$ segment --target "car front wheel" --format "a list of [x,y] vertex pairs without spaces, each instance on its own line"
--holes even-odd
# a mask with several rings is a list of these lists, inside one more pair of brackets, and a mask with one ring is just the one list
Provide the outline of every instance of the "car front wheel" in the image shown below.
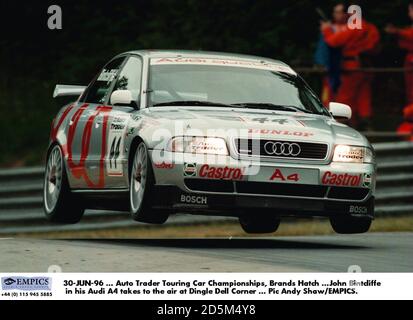
[[362,217],[333,217],[329,220],[334,231],[339,234],[359,234],[368,232],[372,223],[372,218]]
[[169,216],[167,212],[153,208],[153,199],[154,175],[146,145],[142,141],[135,150],[133,158],[132,168],[130,174],[130,209],[132,217],[135,221],[156,224],[162,224],[166,222]]

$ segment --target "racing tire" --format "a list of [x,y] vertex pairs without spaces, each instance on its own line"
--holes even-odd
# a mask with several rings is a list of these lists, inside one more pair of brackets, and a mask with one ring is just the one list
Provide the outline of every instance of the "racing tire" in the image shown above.
[[144,142],[140,142],[134,151],[130,175],[130,188],[129,192],[130,204],[130,211],[132,219],[139,222],[154,224],[164,224],[167,220],[170,214],[166,211],[153,208],[154,197],[153,196],[153,191],[155,182],[153,170],[147,148]]
[[372,222],[372,218],[360,217],[333,217],[329,220],[334,231],[339,234],[359,234],[368,232],[371,226]]
[[245,217],[240,217],[239,220],[241,226],[244,231],[249,234],[267,234],[276,232],[278,230],[280,223],[280,219],[274,218],[266,218],[264,217],[259,219],[255,218]]
[[45,215],[48,221],[63,224],[74,224],[80,221],[83,216],[85,210],[80,200],[76,198],[70,190],[61,147],[57,144],[53,146],[48,154],[45,173],[43,189],[43,204]]

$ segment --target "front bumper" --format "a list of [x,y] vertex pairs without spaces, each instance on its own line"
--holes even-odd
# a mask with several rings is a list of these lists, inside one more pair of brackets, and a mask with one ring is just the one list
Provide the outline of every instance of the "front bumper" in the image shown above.
[[[355,164],[333,163],[329,164],[303,163],[295,163],[255,162],[236,160],[228,156],[210,157],[182,154],[178,157],[174,154],[166,152],[151,151],[151,155],[155,177],[156,187],[153,195],[156,205],[160,208],[166,208],[181,212],[205,213],[219,215],[231,215],[236,216],[259,212],[269,212],[282,216],[342,216],[346,215],[374,217],[374,199],[376,175],[374,164]],[[252,209],[264,209],[258,211]]]

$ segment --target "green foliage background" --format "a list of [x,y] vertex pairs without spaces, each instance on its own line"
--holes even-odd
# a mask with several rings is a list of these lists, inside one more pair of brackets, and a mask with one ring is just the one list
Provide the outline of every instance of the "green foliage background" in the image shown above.
[[[74,84],[87,84],[103,63],[120,52],[136,49],[187,49],[225,51],[261,55],[281,59],[295,66],[312,66],[313,53],[319,34],[319,18],[314,9],[319,6],[328,14],[336,1],[313,1],[307,0],[283,1],[219,0],[199,1],[195,0],[167,1],[156,0],[150,1],[31,1],[23,2],[4,0],[0,3],[0,126],[1,130],[0,147],[0,164],[11,165],[20,160],[26,164],[39,163],[42,159],[47,142],[51,121],[60,105],[51,98],[55,83]],[[406,13],[407,1],[394,0],[390,1],[360,1],[364,16],[382,29],[387,22],[403,25],[409,23]],[[376,63],[381,66],[401,66],[403,55],[391,39],[384,36],[385,48]],[[53,4],[61,5],[63,13],[63,30],[49,30],[47,26],[47,8]],[[394,87],[398,95],[402,94],[402,79],[387,80],[386,86]]]

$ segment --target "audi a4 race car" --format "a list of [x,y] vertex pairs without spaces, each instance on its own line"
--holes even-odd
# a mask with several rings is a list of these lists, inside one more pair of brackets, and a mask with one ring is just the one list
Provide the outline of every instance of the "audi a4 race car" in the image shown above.
[[372,147],[364,136],[340,121],[351,118],[351,110],[348,106],[332,102],[327,109],[301,77],[287,65],[279,61],[259,57],[221,53],[159,50],[155,51],[136,51],[120,54],[107,63],[87,87],[64,85],[57,85],[53,96],[75,96],[76,101],[63,107],[53,121],[48,150],[44,188],[44,207],[47,219],[60,223],[77,223],[86,209],[97,209],[130,211],[133,220],[161,225],[173,213],[187,213],[238,217],[242,228],[249,233],[267,233],[276,231],[282,217],[328,217],[335,232],[347,234],[367,232],[374,217],[374,205],[376,166]]

